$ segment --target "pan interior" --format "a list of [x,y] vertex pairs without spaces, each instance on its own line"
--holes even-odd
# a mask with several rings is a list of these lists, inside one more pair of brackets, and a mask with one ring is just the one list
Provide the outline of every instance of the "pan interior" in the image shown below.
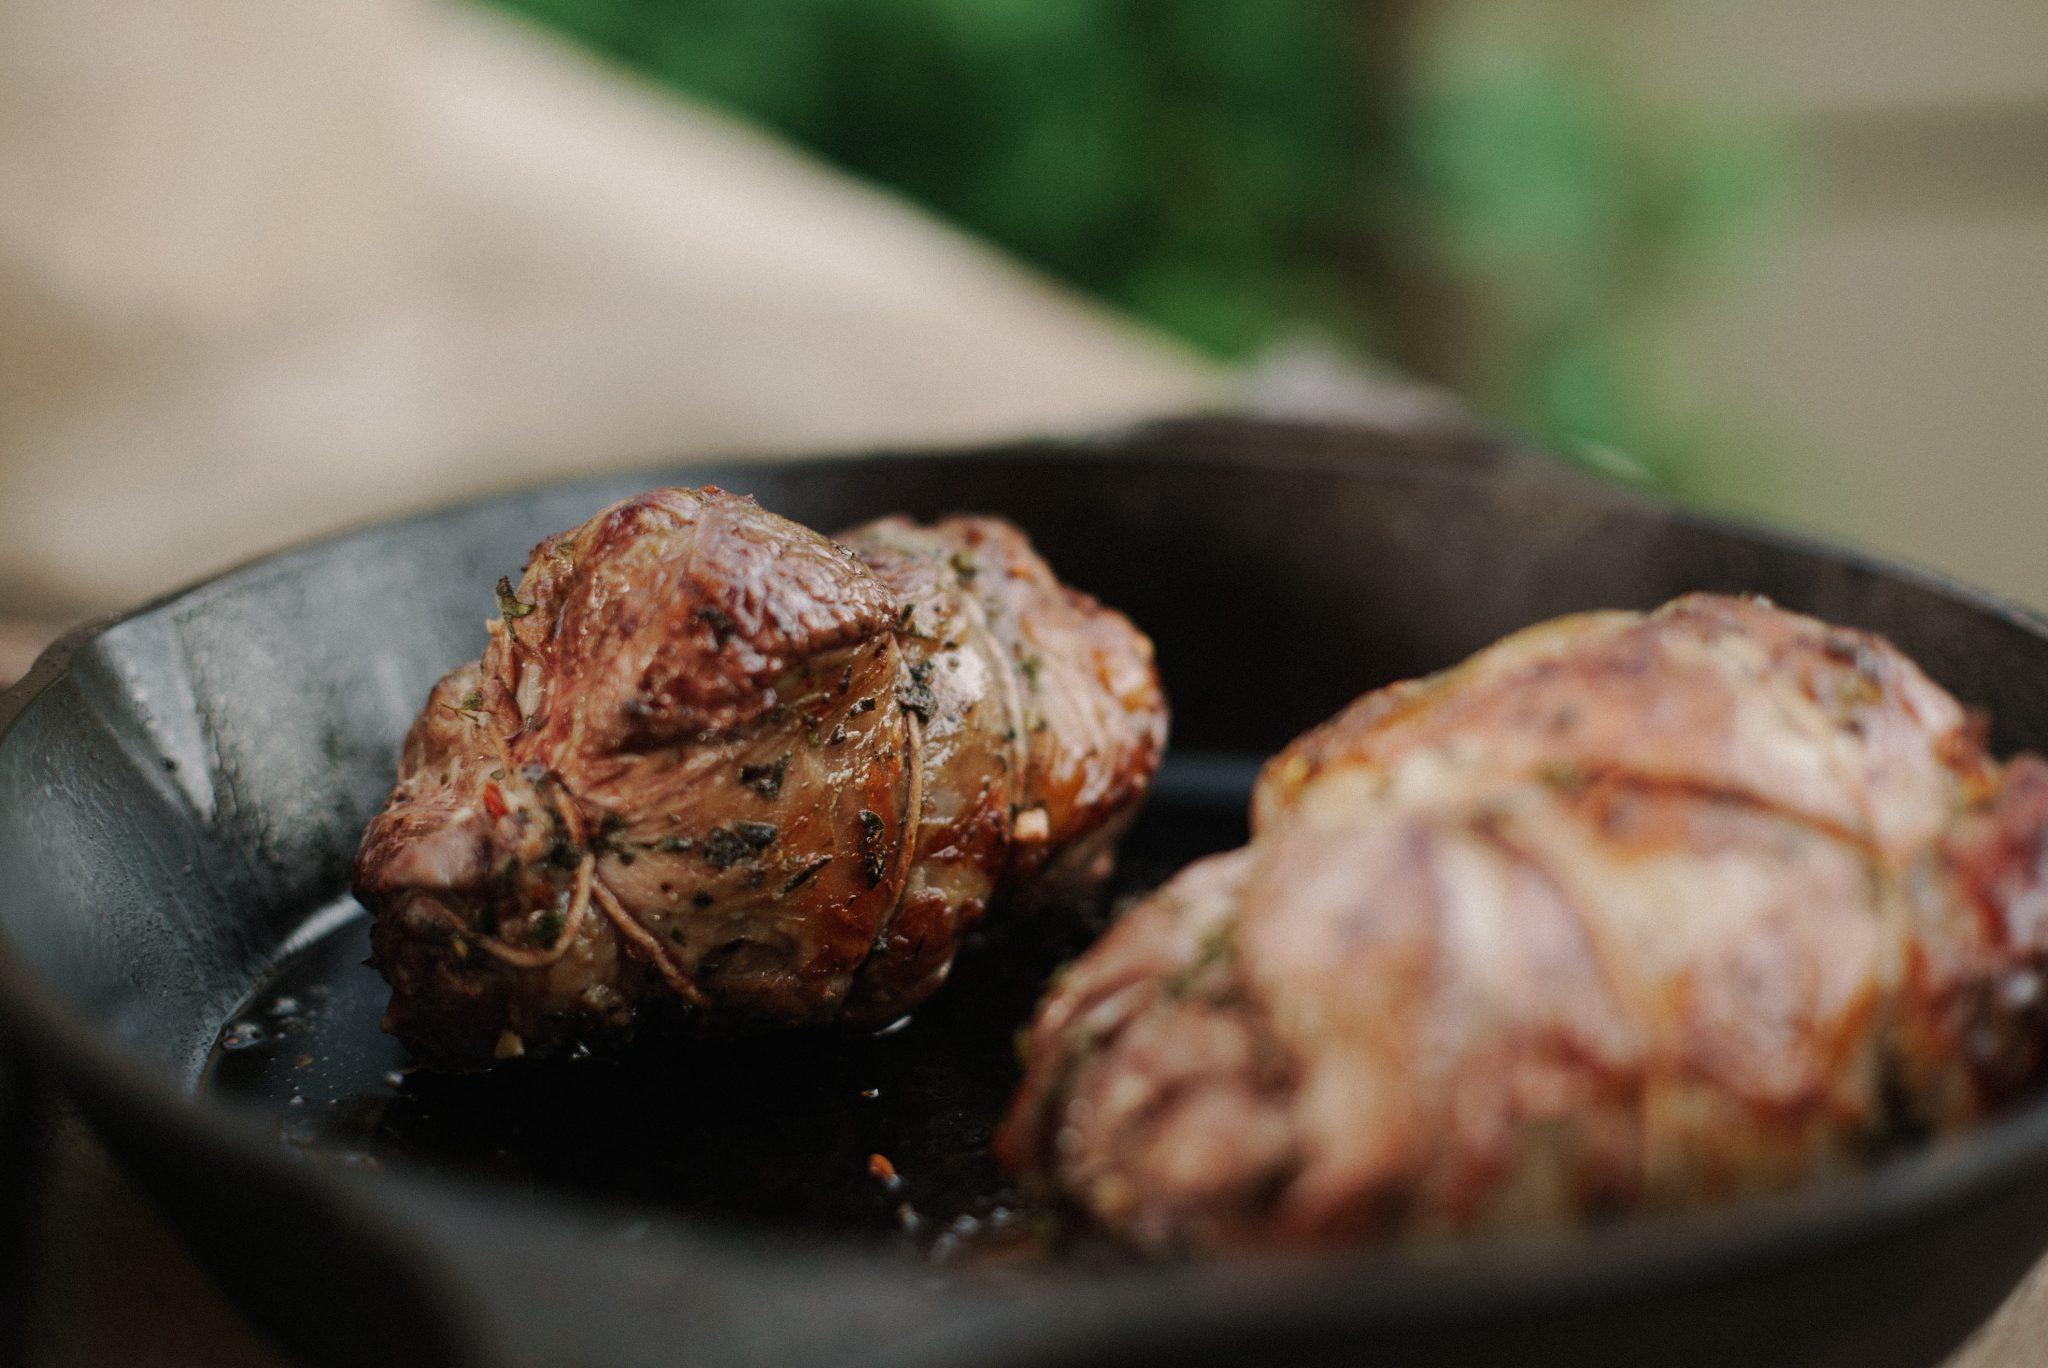
[[876,1034],[818,1032],[645,1049],[622,1061],[587,1059],[458,1077],[408,1071],[404,1049],[377,1027],[387,988],[364,960],[369,950],[366,918],[350,899],[317,914],[306,942],[223,1027],[200,1084],[207,1093],[248,1103],[268,1117],[280,1140],[312,1158],[354,1167],[410,1163],[502,1183],[618,1201],[734,1227],[823,1233],[883,1244],[941,1262],[1098,1254],[1078,1232],[1007,1183],[990,1153],[990,1138],[1018,1074],[1013,1042],[1051,972],[1090,942],[1124,899],[1141,894],[1192,858],[1241,843],[1254,760],[1187,756],[1163,775],[1156,797],[1127,838],[1115,882],[1091,900],[996,919],[970,941],[948,987],[923,1008]]
[[[1010,1040],[1048,970],[1103,923],[1106,902],[991,934],[964,959],[955,983],[898,1035],[869,1041],[809,1036],[482,1080],[385,1079],[405,1061],[375,1028],[382,995],[342,896],[356,839],[389,785],[397,740],[437,675],[477,652],[496,576],[517,571],[528,546],[612,499],[666,479],[723,483],[814,526],[836,528],[885,513],[999,512],[1021,523],[1064,577],[1123,609],[1154,638],[1175,712],[1173,757],[1163,791],[1131,838],[1117,896],[1148,886],[1190,857],[1240,841],[1249,765],[1370,686],[1444,666],[1527,622],[1591,607],[1648,607],[1690,589],[1764,592],[1790,607],[1886,633],[1952,691],[1995,718],[1997,745],[2048,749],[2048,644],[2030,622],[1887,568],[1705,524],[1552,471],[1460,465],[1403,444],[1354,443],[1340,459],[1265,449],[1267,439],[1226,428],[1211,440],[1179,430],[1106,451],[1045,447],[984,454],[661,472],[517,495],[340,538],[263,562],[134,616],[87,642],[16,718],[0,752],[0,931],[30,974],[142,1064],[181,1088],[256,1104],[284,1140],[346,1164],[437,1164],[542,1189],[591,1190],[747,1224],[823,1226],[931,1250],[964,1231],[1038,1229],[987,1160],[987,1132],[1014,1077]],[[868,1172],[868,1155],[885,1154],[903,1181],[894,1189]]]

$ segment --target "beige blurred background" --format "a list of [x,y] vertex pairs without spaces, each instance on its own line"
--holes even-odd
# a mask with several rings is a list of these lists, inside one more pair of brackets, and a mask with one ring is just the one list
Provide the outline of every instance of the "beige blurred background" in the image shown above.
[[0,18],[0,593],[13,612],[47,619],[115,606],[320,529],[521,481],[672,455],[967,440],[1129,418],[1206,403],[1225,385],[1214,365],[1025,270],[892,196],[832,172],[754,128],[645,86],[483,8],[391,0],[327,6],[261,0],[4,0]]
[[1710,99],[1743,99],[1780,110],[1796,137],[1808,176],[1783,233],[1671,309],[1656,346],[1659,380],[1711,425],[1734,413],[1769,440],[1727,443],[1682,485],[1702,499],[1902,553],[2048,609],[2048,232],[2048,7],[2037,0],[1782,0],[1720,4],[1654,4],[1640,15],[1640,51],[1658,79]]
[[[1301,350],[1286,323],[1221,348],[1171,336],[1172,308],[1121,310],[735,114],[644,78],[500,10],[410,0],[327,6],[269,0],[0,0],[0,614],[0,648],[16,657],[54,622],[120,605],[312,531],[547,475],[677,454],[972,440],[1240,401],[1259,360]],[[1431,105],[1389,97],[1501,49],[1509,79],[1547,79],[1624,130],[1674,128],[1654,157],[1608,132],[1616,175],[1706,158],[1687,126],[1766,128],[1774,188],[1726,244],[1681,260],[1582,329],[1617,360],[1595,377],[1658,419],[1615,435],[1494,381],[1520,362],[1518,324],[1482,260],[1318,276],[1289,296],[1313,314],[1356,280],[1364,346],[1308,328],[1319,367],[1402,366],[1545,438],[1648,469],[1675,496],[1822,529],[2048,605],[2048,565],[2034,532],[2048,484],[2048,8],[2033,0],[1446,0],[1336,7],[1368,56],[1336,71],[1365,92],[1361,137],[1429,130]],[[1378,260],[1412,258],[1463,231],[1452,210],[1363,217]],[[504,0],[575,28],[600,0]],[[639,15],[689,12],[688,0],[604,0]],[[1452,342],[1402,312],[1474,318]],[[1234,168],[1250,183],[1279,157],[1254,141]],[[1507,259],[1511,277],[1546,265],[1541,243]],[[1303,18],[1272,41],[1308,41],[1322,31]]]

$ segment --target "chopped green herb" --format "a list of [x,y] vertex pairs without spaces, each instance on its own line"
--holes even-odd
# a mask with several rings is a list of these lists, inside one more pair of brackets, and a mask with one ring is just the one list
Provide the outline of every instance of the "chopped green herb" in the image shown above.
[[936,706],[936,699],[927,685],[910,684],[902,686],[898,692],[898,701],[905,711],[912,713],[922,722],[928,722]]
[[1229,963],[1236,951],[1232,939],[1234,924],[1225,920],[1211,928],[1201,939],[1192,958],[1178,971],[1166,980],[1162,990],[1169,999],[1184,996],[1211,968]]
[[884,823],[880,815],[870,810],[862,809],[858,815],[861,828],[859,842],[864,876],[870,888],[879,884],[887,867],[886,852],[883,846]]
[[950,557],[948,563],[962,581],[972,581],[978,573],[978,567],[972,556],[963,549],[954,551]]
[[723,870],[752,857],[772,844],[776,838],[777,830],[772,824],[748,821],[736,823],[731,827],[716,828],[703,838],[700,851],[704,859],[715,868]]
[[782,788],[789,758],[785,755],[768,764],[754,764],[742,765],[739,772],[740,783],[765,799],[772,800],[778,797]]
[[1039,655],[1027,653],[1019,657],[1018,662],[1020,670],[1024,675],[1029,687],[1035,690],[1038,686],[1040,674],[1043,667],[1043,659]]
[[475,690],[465,697],[461,706],[463,710],[472,711],[481,709],[484,701],[480,690]]
[[715,645],[723,647],[736,631],[736,625],[730,616],[717,607],[707,605],[697,609],[694,614],[695,619],[707,625],[711,630]]
[[909,680],[899,685],[896,696],[900,706],[917,716],[921,722],[928,722],[936,707],[936,697],[929,683],[932,667],[928,660],[911,663],[908,670]]
[[814,861],[789,878],[780,889],[781,895],[787,895],[796,891],[808,883],[832,861],[832,856],[826,855]]
[[564,925],[564,916],[559,910],[549,909],[536,915],[533,924],[535,940],[545,945],[552,946],[560,936]]
[[657,848],[665,852],[674,853],[682,853],[693,850],[695,843],[689,838],[670,835],[662,838],[656,842]]
[[495,591],[501,616],[507,619],[520,619],[534,612],[534,605],[518,599],[508,576],[501,576],[497,582]]
[[701,848],[702,858],[715,869],[724,870],[747,858],[750,853],[749,847],[735,832],[726,828],[716,828],[704,838]]

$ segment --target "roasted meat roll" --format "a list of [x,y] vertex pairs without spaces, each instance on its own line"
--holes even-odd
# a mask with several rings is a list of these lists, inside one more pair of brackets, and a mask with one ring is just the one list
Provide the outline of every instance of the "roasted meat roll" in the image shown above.
[[483,658],[440,680],[404,743],[397,786],[366,832],[355,863],[355,894],[373,914],[374,962],[393,987],[385,1025],[429,1065],[472,1068],[507,1056],[599,1049],[651,1031],[722,1033],[811,1024],[883,1025],[923,1000],[946,977],[963,933],[995,898],[1102,878],[1117,834],[1148,787],[1164,742],[1165,712],[1148,641],[1121,616],[1061,584],[1015,528],[992,518],[954,518],[927,527],[889,518],[830,541],[739,497],[711,488],[658,490],[620,503],[535,548],[519,586],[502,580]]
[[1004,1161],[1135,1243],[1153,1249],[1323,1245],[1579,1221],[1622,1210],[1670,1209],[1787,1185],[1856,1163],[1895,1138],[1964,1125],[2029,1080],[2039,1064],[2043,965],[2048,949],[2048,765],[2030,755],[1999,766],[1966,710],[1885,641],[1745,599],[1695,595],[1650,614],[1604,613],[1562,619],[1515,635],[1445,673],[1371,693],[1270,761],[1256,786],[1251,844],[1191,866],[1126,915],[1050,988],[1026,1037],[1026,1076],[997,1140]]

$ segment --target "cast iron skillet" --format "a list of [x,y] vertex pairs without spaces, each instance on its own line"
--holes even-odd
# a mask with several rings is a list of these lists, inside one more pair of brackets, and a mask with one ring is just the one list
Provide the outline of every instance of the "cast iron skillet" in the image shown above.
[[[616,497],[661,481],[716,481],[826,530],[886,511],[993,510],[1024,524],[1062,575],[1124,609],[1155,638],[1174,706],[1174,760],[1126,861],[1134,887],[1199,851],[1235,842],[1252,763],[1368,686],[1441,666],[1528,622],[1575,609],[1652,605],[1688,589],[1744,591],[1884,633],[1995,723],[1997,746],[2048,748],[2048,625],[1915,571],[1671,511],[1488,439],[1216,420],[979,452],[651,471],[501,497],[321,542],[250,565],[62,643],[6,701],[0,723],[0,1012],[20,1052],[99,1127],[231,1296],[308,1362],[488,1365],[1258,1363],[1929,1364],[1983,1318],[2048,1241],[2048,1105],[2033,1101],[1967,1137],[1894,1155],[1867,1174],[1712,1214],[1447,1253],[1139,1266],[1081,1237],[1046,1238],[1043,1220],[1003,1187],[981,1147],[1011,1076],[1003,1046],[1047,967],[1105,915],[1099,906],[989,940],[899,1040],[804,1039],[604,1070],[462,1085],[392,1078],[341,894],[358,832],[389,784],[395,743],[437,673],[477,651],[491,586],[536,540]],[[887,1146],[906,1186],[885,1191],[863,1160]]]

